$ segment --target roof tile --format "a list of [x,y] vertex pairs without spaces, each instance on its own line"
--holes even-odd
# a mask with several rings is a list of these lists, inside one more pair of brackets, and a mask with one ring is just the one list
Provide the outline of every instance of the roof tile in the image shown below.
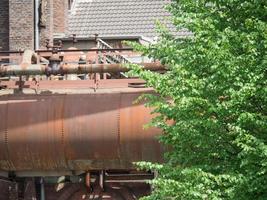
[[167,17],[170,17],[170,15],[163,7],[172,1],[170,0],[136,0],[132,1],[126,0],[76,0],[76,3],[70,15],[69,26],[69,31],[71,34],[75,34],[79,37],[88,37],[93,35],[97,33],[101,36],[113,36],[128,35],[144,36],[154,38],[157,34],[155,30],[155,21],[160,20],[164,22],[171,31],[175,31],[174,27],[169,20],[164,19]]

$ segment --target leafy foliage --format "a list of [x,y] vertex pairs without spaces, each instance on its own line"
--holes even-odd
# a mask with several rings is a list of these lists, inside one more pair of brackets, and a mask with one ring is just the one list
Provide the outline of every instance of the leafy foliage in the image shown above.
[[267,44],[267,0],[176,0],[168,8],[173,15],[173,20],[177,30],[186,29],[191,32],[193,36],[183,37],[172,36],[164,27],[160,28],[161,37],[158,43],[146,47],[135,44],[131,45],[148,56],[159,60],[167,66],[168,70],[165,74],[161,74],[144,70],[136,65],[131,66],[132,73],[139,76],[147,81],[147,85],[155,89],[158,95],[146,95],[148,106],[155,108],[154,112],[159,115],[152,121],[152,125],[161,128],[164,133],[159,140],[170,147],[170,151],[166,153],[166,163],[162,164],[142,163],[138,164],[140,168],[158,170],[159,176],[152,182],[155,189],[151,196],[143,198],[147,200],[162,199],[180,199],[184,200],[201,199],[215,200],[224,199],[243,200],[254,199],[267,199],[267,58],[266,54]]

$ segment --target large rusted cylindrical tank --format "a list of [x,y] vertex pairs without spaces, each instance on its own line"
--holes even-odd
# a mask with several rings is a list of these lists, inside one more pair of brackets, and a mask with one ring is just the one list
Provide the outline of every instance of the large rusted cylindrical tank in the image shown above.
[[88,170],[109,169],[127,169],[132,168],[132,162],[137,161],[145,161],[162,162],[162,157],[163,149],[155,137],[161,133],[156,128],[144,129],[143,126],[151,120],[150,110],[141,103],[137,104],[132,104],[143,91],[142,89],[130,89],[124,90],[105,90],[97,92],[67,92],[63,93],[49,92],[41,94],[10,94],[0,95],[0,171],[44,171],[79,170],[84,171]]

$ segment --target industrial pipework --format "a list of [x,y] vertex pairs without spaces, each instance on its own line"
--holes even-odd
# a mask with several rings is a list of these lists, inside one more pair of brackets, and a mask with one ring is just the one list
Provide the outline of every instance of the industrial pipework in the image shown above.
[[[22,63],[18,65],[0,65],[0,77],[10,76],[33,75],[54,75],[77,74],[100,73],[109,73],[126,72],[130,70],[122,64],[91,64],[85,61],[80,64],[78,59],[76,63],[66,63],[59,58],[61,57],[57,54],[53,54],[49,59],[49,63],[45,62],[45,63],[38,62],[45,58],[39,57],[35,53],[27,49],[24,53]],[[143,69],[154,71],[160,71],[165,70],[164,66],[158,62],[151,63],[137,63],[145,68]]]
[[[0,62],[0,87],[0,199],[13,199],[14,195],[20,199],[54,199],[67,200],[88,199],[94,196],[96,200],[109,195],[111,199],[136,199],[147,194],[150,189],[145,183],[153,178],[156,173],[152,172],[136,172],[133,162],[144,161],[158,163],[162,163],[165,149],[156,138],[162,134],[161,130],[157,128],[144,129],[144,125],[149,123],[153,119],[152,109],[145,106],[145,102],[141,100],[133,104],[143,93],[154,93],[153,88],[146,87],[145,81],[137,78],[128,78],[121,73],[130,70],[121,63],[113,61],[121,60],[128,61],[129,55],[122,51],[107,53],[97,49],[86,52],[76,49],[64,51],[47,51],[43,52],[26,50],[23,54],[17,53],[3,53]],[[156,71],[166,71],[165,67],[158,62],[144,63],[137,63],[145,69]],[[66,74],[74,75],[62,76]]]

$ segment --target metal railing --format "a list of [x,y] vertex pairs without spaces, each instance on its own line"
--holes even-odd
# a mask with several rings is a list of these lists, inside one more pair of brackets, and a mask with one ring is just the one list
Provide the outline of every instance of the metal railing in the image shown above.
[[[100,59],[102,62],[105,61],[111,64],[118,63],[124,64],[127,63],[131,63],[131,61],[124,56],[118,53],[121,53],[118,51],[114,51],[115,54],[107,54],[106,53],[105,58],[104,58],[101,53],[100,55]],[[109,50],[114,48],[102,40],[98,38],[97,41],[97,48],[100,49],[105,49]]]

